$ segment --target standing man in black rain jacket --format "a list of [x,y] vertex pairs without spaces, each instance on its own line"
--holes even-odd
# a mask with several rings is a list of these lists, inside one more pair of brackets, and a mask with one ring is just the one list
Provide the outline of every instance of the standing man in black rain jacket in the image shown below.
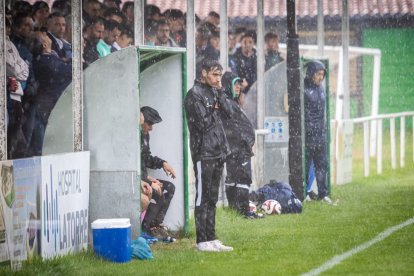
[[255,142],[255,135],[253,126],[241,107],[243,101],[244,93],[242,93],[243,83],[241,79],[235,74],[227,71],[222,78],[223,93],[226,94],[232,107],[232,118],[222,116],[223,124],[231,152],[226,159],[226,168],[227,174],[225,182],[225,190],[227,199],[230,207],[236,210],[242,215],[249,219],[256,218],[263,218],[259,214],[250,211],[249,204],[249,196],[250,186],[252,182],[251,159],[253,155],[252,148]]
[[219,186],[225,160],[229,152],[229,147],[222,124],[221,116],[231,116],[231,107],[226,96],[221,90],[221,86],[222,66],[216,61],[207,59],[203,61],[200,80],[196,80],[194,86],[188,91],[184,103],[190,135],[190,147],[196,179],[195,220],[197,249],[200,251],[219,252],[224,251],[233,251],[232,247],[226,246],[220,241],[216,239],[215,230],[215,226],[216,204],[218,200],[218,196]]

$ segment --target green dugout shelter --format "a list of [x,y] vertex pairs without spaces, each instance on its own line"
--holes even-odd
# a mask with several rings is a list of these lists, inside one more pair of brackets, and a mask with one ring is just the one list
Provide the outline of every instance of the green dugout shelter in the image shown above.
[[[126,48],[96,61],[84,70],[83,81],[83,149],[91,152],[89,218],[90,223],[96,219],[113,218],[131,218],[133,239],[140,234],[140,181],[141,177],[139,107],[150,106],[158,111],[164,121],[155,125],[150,135],[151,153],[169,162],[177,174],[177,179],[168,179],[163,170],[149,171],[150,176],[171,181],[176,187],[175,194],[165,219],[166,224],[173,230],[188,230],[189,209],[188,211],[187,136],[183,107],[183,101],[186,91],[186,78],[185,74],[186,54],[185,49],[179,48],[144,47],[140,46]],[[73,151],[73,127],[72,88],[69,86],[60,98],[50,117],[44,140],[43,154],[51,154]]]

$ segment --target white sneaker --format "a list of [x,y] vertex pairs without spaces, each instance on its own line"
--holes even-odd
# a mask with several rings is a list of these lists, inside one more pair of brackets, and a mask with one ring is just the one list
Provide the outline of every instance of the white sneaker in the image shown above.
[[322,202],[326,203],[330,205],[334,204],[333,203],[331,199],[327,196],[325,196],[322,200]]
[[306,202],[311,202],[312,200],[310,196],[308,194],[304,200]]
[[233,251],[233,247],[227,246],[226,246],[219,240],[213,240],[215,241],[211,241],[211,242],[215,248],[219,250],[219,251],[226,252]]
[[208,242],[203,242],[197,243],[196,247],[198,251],[209,252],[220,252],[220,251],[213,243],[213,241],[206,241]]

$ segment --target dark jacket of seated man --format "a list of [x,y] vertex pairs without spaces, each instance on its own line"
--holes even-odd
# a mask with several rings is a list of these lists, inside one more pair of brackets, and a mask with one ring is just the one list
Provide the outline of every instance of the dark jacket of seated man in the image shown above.
[[175,191],[175,186],[171,182],[154,178],[148,175],[147,169],[159,169],[163,168],[167,175],[175,179],[175,173],[171,166],[164,160],[151,154],[150,145],[149,143],[150,139],[149,133],[152,129],[153,125],[162,121],[161,118],[156,110],[147,106],[141,107],[141,112],[144,117],[144,122],[142,123],[141,140],[141,169],[142,179],[150,184],[153,190],[151,199],[143,221],[142,222],[142,230],[147,233],[161,239],[167,238],[167,233],[165,233],[162,224]]

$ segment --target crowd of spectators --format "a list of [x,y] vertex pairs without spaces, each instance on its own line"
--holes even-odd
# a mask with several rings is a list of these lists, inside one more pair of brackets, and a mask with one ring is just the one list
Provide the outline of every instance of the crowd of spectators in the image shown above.
[[8,46],[6,54],[7,76],[7,122],[8,158],[11,159],[41,155],[44,135],[48,120],[51,112],[62,93],[72,80],[72,48],[68,29],[67,18],[70,18],[70,6],[66,0],[56,0],[51,8],[45,1],[37,1],[32,5],[25,1],[16,1],[10,9],[6,11],[6,24],[7,28],[6,39]]
[[[6,12],[7,22],[7,59],[8,95],[7,109],[8,113],[8,124],[9,158],[27,157],[42,154],[43,137],[50,113],[62,93],[72,79],[71,10],[71,1],[55,0],[50,8],[46,1],[36,1],[33,5],[25,1],[15,1]],[[134,1],[127,1],[122,4],[120,0],[82,0],[83,62],[85,68],[98,59],[133,44],[134,38]],[[160,8],[154,5],[146,5],[144,9],[144,43],[148,45],[170,47],[186,47],[186,14],[177,9],[167,9],[162,12]],[[256,80],[256,35],[254,31],[243,28],[238,28],[228,32],[229,67],[231,71],[246,81],[245,93]],[[196,77],[200,78],[201,66],[204,59],[220,60],[220,15],[212,10],[203,20],[196,15],[195,43],[196,51]],[[278,36],[274,33],[267,33],[265,38],[266,52],[266,70],[283,60],[278,49]]]

